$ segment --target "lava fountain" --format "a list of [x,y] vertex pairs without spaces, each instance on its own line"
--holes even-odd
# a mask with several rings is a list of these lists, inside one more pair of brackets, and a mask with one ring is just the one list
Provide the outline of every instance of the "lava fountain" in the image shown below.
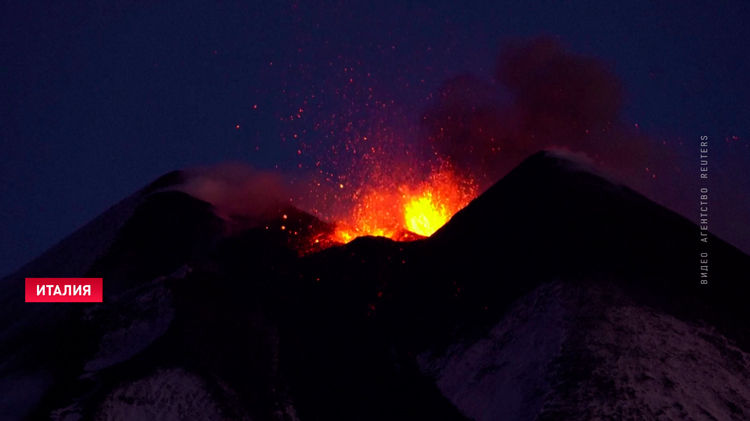
[[355,205],[348,218],[338,224],[334,236],[334,240],[341,243],[347,243],[355,238],[363,236],[381,236],[400,241],[406,241],[430,236],[447,222],[457,212],[467,205],[477,195],[477,189],[472,180],[460,177],[447,165],[442,165],[440,169],[433,171],[427,179],[414,185],[404,184],[394,188],[391,183],[382,183],[378,186],[369,186],[362,188],[355,197]]

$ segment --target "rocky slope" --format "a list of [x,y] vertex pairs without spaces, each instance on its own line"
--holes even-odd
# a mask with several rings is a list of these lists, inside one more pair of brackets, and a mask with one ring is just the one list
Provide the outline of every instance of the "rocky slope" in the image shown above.
[[[210,205],[173,189],[185,176],[173,172],[120,203],[0,283],[0,411],[4,419],[116,420],[120,419],[417,420],[742,419],[750,418],[750,316],[742,291],[750,269],[750,258],[714,236],[710,237],[711,284],[698,284],[698,228],[686,219],[554,153],[540,152],[527,160],[463,210],[432,237],[407,243],[378,238],[360,238],[346,245],[320,250],[304,246],[332,229],[327,224],[292,208],[280,208],[258,221],[228,223],[214,214]],[[24,276],[95,276],[105,278],[103,304],[23,304]]]

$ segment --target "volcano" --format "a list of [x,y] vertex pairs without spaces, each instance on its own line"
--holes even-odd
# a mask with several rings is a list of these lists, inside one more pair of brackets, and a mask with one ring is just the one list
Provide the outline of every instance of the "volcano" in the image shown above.
[[[750,271],[750,257],[713,235],[708,236],[710,283],[700,284],[701,251],[699,229],[694,223],[558,153],[543,151],[530,157],[459,212],[432,236],[404,243],[381,237],[360,237],[344,245],[320,244],[335,228],[296,208],[282,207],[254,220],[228,221],[215,215],[211,205],[176,189],[187,177],[181,172],[169,173],[117,204],[0,283],[0,413],[4,419],[107,420],[145,419],[364,420],[478,420],[698,419],[741,420],[750,418],[750,310],[742,293]],[[103,277],[105,298],[100,304],[23,303],[25,277]]]

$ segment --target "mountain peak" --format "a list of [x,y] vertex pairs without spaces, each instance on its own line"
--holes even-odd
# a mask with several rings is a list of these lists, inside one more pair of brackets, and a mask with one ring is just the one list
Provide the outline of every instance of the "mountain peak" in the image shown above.
[[[750,257],[710,235],[711,285],[699,285],[698,227],[688,220],[597,173],[581,156],[559,151],[543,151],[533,155],[462,210],[431,237],[408,243],[369,237],[321,252],[296,253],[295,246],[333,229],[311,215],[289,207],[222,220],[210,204],[175,188],[185,182],[183,172],[168,173],[110,210],[5,281],[0,309],[0,386],[12,385],[11,399],[0,399],[0,411],[12,418],[47,418],[56,414],[105,418],[128,414],[170,417],[169,410],[210,415],[220,409],[228,419],[395,419],[424,420],[545,419],[610,418],[619,412],[649,419],[664,413],[680,419],[710,412],[715,419],[731,419],[731,412],[750,411],[750,395],[741,386],[747,383],[750,340],[743,274],[750,273]],[[103,276],[104,302],[90,305],[23,304],[23,276]],[[163,401],[176,403],[173,408],[153,404]]]

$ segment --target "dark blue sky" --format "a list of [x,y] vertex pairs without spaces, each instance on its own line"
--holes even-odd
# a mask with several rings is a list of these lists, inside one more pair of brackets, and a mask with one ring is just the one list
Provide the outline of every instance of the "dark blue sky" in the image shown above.
[[[451,76],[468,73],[491,78],[500,41],[543,34],[559,37],[573,52],[598,57],[611,66],[624,84],[626,95],[623,120],[637,124],[649,137],[676,143],[680,156],[693,154],[700,134],[711,135],[715,166],[731,159],[732,179],[747,194],[748,175],[735,172],[750,167],[747,150],[750,127],[749,5],[742,1],[686,2],[523,1],[424,2],[166,2],[159,5],[137,1],[61,2],[4,2],[0,15],[0,276],[11,272],[124,197],[171,169],[236,160],[258,167],[293,172],[317,159],[314,153],[296,153],[328,141],[315,128],[332,113],[362,122],[375,113],[373,104],[387,103],[394,126],[417,120],[442,82]],[[739,223],[743,227],[730,241],[738,245],[749,224],[742,211],[726,212],[739,218],[718,222],[724,233]],[[733,203],[734,197],[724,197],[720,203]],[[750,197],[736,199],[746,207]],[[289,121],[302,108],[302,117]]]

